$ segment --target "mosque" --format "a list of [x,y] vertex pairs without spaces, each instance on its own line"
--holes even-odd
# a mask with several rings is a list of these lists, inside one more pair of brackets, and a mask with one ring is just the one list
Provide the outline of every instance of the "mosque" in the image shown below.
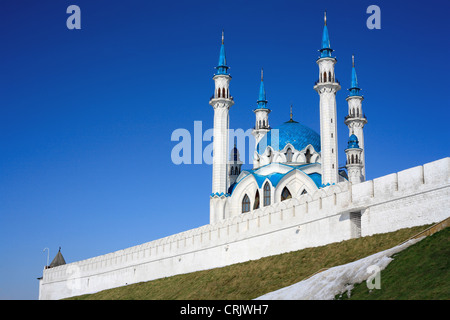
[[338,168],[336,93],[342,88],[335,75],[334,68],[337,61],[331,48],[325,12],[320,57],[316,60],[319,70],[318,79],[315,83],[314,89],[320,96],[320,134],[293,119],[291,110],[290,120],[274,128],[269,125],[270,110],[267,102],[262,69],[259,95],[255,111],[255,125],[252,133],[255,139],[256,150],[254,151],[253,168],[249,170],[241,170],[242,164],[236,144],[229,155],[228,127],[229,123],[229,110],[235,104],[229,88],[231,78],[226,59],[223,33],[217,70],[213,78],[215,85],[215,92],[209,103],[214,109],[213,170],[212,193],[210,197],[210,223],[214,223],[282,201],[305,194],[312,194],[320,188],[348,180],[354,184],[365,181],[365,160],[363,128],[367,121],[362,109],[363,98],[358,85],[354,61],[352,56],[352,79],[348,97],[348,114],[345,119],[349,132],[348,147],[344,150],[347,156],[346,171]]
[[278,254],[411,227],[439,222],[450,217],[450,159],[449,157],[366,181],[364,140],[363,129],[367,121],[362,108],[363,97],[360,92],[353,58],[351,82],[347,98],[348,112],[344,122],[349,130],[345,168],[338,168],[336,93],[342,88],[333,71],[337,60],[333,55],[325,16],[320,55],[316,61],[319,71],[314,87],[319,96],[320,120],[320,134],[293,119],[292,112],[289,120],[274,128],[269,125],[270,106],[267,100],[262,71],[259,95],[255,109],[255,123],[252,133],[255,139],[252,169],[244,170],[236,144],[231,149],[229,142],[229,111],[234,103],[230,90],[230,76],[226,59],[223,33],[217,70],[213,77],[215,89],[209,103],[214,109],[214,119],[212,192],[210,196],[210,223],[206,225],[131,247],[84,260],[66,263],[60,251],[50,265],[45,267],[39,281],[39,299],[59,299],[175,275],[216,268]]

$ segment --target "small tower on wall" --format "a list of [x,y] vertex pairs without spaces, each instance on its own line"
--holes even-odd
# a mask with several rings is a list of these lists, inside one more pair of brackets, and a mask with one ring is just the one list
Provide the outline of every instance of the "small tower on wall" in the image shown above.
[[213,157],[212,192],[210,196],[210,223],[214,223],[221,219],[225,219],[225,205],[228,196],[229,178],[227,169],[228,165],[229,137],[229,110],[234,103],[233,99],[229,91],[229,86],[231,77],[228,73],[229,66],[227,66],[224,43],[224,34],[222,31],[222,40],[217,71],[213,77],[215,84],[214,94],[208,103],[214,108],[213,141]]
[[254,111],[256,119],[254,128],[252,132],[255,138],[255,147],[262,138],[270,129],[268,115],[272,111],[266,107],[268,102],[266,98],[266,94],[264,85],[263,74],[263,69],[261,69],[261,80],[259,93],[259,97],[257,101],[257,106]]
[[243,163],[240,159],[239,151],[238,150],[236,146],[236,139],[235,137],[234,147],[231,152],[228,164],[229,178],[229,186],[233,185],[236,181],[237,178],[241,172],[241,168]]
[[363,129],[366,123],[367,123],[367,119],[362,109],[362,102],[364,99],[360,93],[360,89],[358,84],[356,72],[355,67],[354,57],[352,54],[352,75],[351,88],[347,90],[349,90],[349,95],[346,99],[348,103],[348,114],[345,118],[345,123],[349,129],[349,137],[353,134],[358,138],[359,146],[362,150],[361,157],[360,156],[362,167],[362,181],[365,181],[366,177],[365,170],[365,157],[364,138]]
[[362,162],[362,152],[364,150],[360,148],[357,136],[355,134],[351,134],[348,141],[348,145],[345,151],[347,159],[346,163],[346,167],[349,181],[353,184],[359,183],[363,181],[362,172],[363,165]]
[[324,26],[322,38],[322,46],[320,50],[320,58],[316,61],[319,67],[319,78],[314,87],[320,98],[320,128],[321,152],[322,184],[326,185],[338,183],[338,157],[337,134],[337,126],[336,93],[341,89],[340,85],[335,76],[335,72],[334,67],[337,61],[332,55],[333,50],[330,46],[330,41],[327,26],[326,11],[324,17]]

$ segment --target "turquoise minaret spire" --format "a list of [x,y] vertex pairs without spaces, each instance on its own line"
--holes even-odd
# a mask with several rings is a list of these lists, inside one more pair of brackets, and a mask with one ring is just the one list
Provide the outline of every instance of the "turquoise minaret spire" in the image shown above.
[[257,108],[262,108],[266,109],[267,107],[267,103],[265,90],[263,78],[263,69],[261,69],[261,80],[259,94],[259,98],[257,102]]
[[222,41],[219,58],[218,65],[216,68],[218,71],[217,75],[218,74],[227,74],[229,66],[228,68],[226,61],[226,57],[224,43],[224,31],[222,31]]
[[319,50],[321,53],[321,58],[327,57],[331,57],[331,52],[332,54],[333,49],[331,49],[329,35],[327,27],[326,15],[326,11],[325,10],[324,17],[324,26],[322,38],[322,46],[320,50]]
[[351,88],[347,90],[351,91],[350,92],[349,96],[361,96],[359,92],[361,90],[358,85],[357,77],[356,72],[354,60],[354,55],[352,55],[352,73]]
[[[352,55],[352,72],[351,87],[348,89],[350,93],[346,99],[348,103],[348,114],[345,118],[344,123],[348,126],[350,139],[348,148],[346,149],[346,153],[348,153],[347,168],[349,177],[349,181],[351,181],[351,175],[354,174],[356,184],[365,180],[365,158],[364,135],[363,129],[368,120],[362,110],[362,102],[364,98],[360,93],[356,72],[354,59],[354,55]],[[348,164],[353,158],[353,154],[356,158],[354,163]],[[351,143],[351,141],[355,141],[355,138],[358,143]],[[354,151],[355,148],[359,150]]]
[[[255,115],[255,126],[252,132],[255,138],[255,148],[261,139],[270,129],[268,115],[272,111],[266,107],[268,102],[266,98],[266,94],[264,84],[263,74],[263,70],[261,67],[261,78],[259,94],[257,102],[257,106],[254,111]],[[259,162],[254,160],[254,168],[259,167]]]

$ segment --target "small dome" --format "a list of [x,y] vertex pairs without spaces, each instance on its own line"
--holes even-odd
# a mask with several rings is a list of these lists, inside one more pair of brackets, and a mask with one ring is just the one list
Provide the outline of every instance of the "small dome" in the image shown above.
[[359,148],[359,142],[357,136],[354,134],[352,134],[349,138],[348,143],[348,147],[347,147],[348,149],[353,148]]
[[[259,154],[263,154],[268,146],[270,146],[276,151],[280,151],[289,143],[298,151],[302,150],[311,143],[317,153],[321,151],[320,135],[310,128],[292,120],[288,121],[266,133],[258,144],[256,149]],[[279,141],[272,141],[272,135],[276,135],[274,130],[278,130]]]

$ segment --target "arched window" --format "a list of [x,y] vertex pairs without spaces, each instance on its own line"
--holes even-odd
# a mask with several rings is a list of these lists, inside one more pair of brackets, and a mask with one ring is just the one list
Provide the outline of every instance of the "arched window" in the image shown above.
[[287,187],[284,187],[283,191],[282,189],[281,200],[281,201],[288,200],[286,199],[291,199],[292,197],[292,196]]
[[266,206],[270,205],[271,201],[271,193],[270,186],[268,182],[266,182],[264,186],[264,206]]
[[225,94],[225,88],[222,88],[222,97],[225,98],[226,97]]
[[232,175],[236,174],[234,172],[234,167],[231,167],[230,174]]
[[332,80],[331,71],[329,71],[329,80],[331,83]]
[[324,82],[327,82],[327,75],[325,71],[324,74]]
[[249,198],[246,193],[242,201],[242,213],[245,213],[250,211],[250,202]]
[[262,126],[261,120],[259,120],[259,127],[257,128],[261,128]]
[[355,163],[358,163],[358,155],[356,155],[355,158]]
[[354,161],[354,156],[352,153],[351,158],[351,162],[353,165]]
[[221,93],[220,87],[217,92],[217,97],[220,98],[220,91]]
[[259,209],[260,205],[260,200],[259,191],[257,190],[256,192],[254,205],[253,209],[256,210],[254,209]]
[[227,89],[227,93],[226,97],[229,98],[229,89]]
[[306,162],[306,163],[310,163],[311,159],[311,155],[312,156],[310,151],[308,148],[305,154]]
[[357,113],[357,117],[359,117],[359,108],[356,109]]
[[307,194],[307,193],[306,189],[302,191],[301,195]]
[[286,161],[288,162],[292,162],[293,153],[291,149],[289,148],[288,147],[286,154]]

